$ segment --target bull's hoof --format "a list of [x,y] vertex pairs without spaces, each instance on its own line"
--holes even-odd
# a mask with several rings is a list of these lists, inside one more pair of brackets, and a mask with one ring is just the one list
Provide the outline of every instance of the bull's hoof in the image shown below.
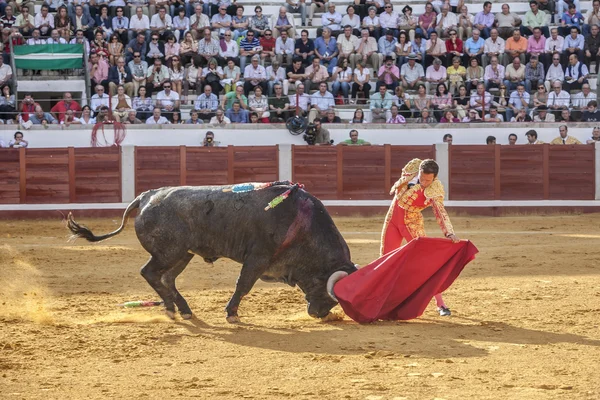
[[232,323],[239,323],[241,322],[239,316],[229,316],[226,318],[227,322]]
[[166,310],[165,311],[166,315],[171,319],[173,320],[175,319],[175,315],[176,315],[174,311]]
[[184,320],[188,320],[192,318],[192,313],[182,313],[181,316]]

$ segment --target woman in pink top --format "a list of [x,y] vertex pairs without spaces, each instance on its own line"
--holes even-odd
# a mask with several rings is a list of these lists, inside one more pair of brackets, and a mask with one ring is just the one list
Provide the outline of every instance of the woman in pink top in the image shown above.
[[443,114],[444,110],[448,109],[452,107],[452,96],[447,90],[445,83],[439,83],[436,89],[436,93],[431,101],[431,105],[433,106],[435,118],[439,121]]
[[425,7],[425,13],[420,16],[418,22],[419,27],[417,27],[415,31],[419,34],[426,39],[429,39],[429,34],[435,30],[437,14],[435,12],[432,4],[428,2]]

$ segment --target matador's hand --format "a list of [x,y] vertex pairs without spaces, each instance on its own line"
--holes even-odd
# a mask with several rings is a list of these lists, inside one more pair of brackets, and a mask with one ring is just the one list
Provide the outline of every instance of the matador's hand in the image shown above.
[[452,240],[453,243],[458,243],[460,240],[456,235],[452,234],[450,235],[448,235],[447,238]]

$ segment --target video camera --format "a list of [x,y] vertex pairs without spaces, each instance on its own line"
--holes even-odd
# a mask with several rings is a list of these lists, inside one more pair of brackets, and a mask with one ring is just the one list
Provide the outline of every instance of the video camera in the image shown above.
[[303,134],[303,138],[307,143],[309,145],[315,145],[317,136],[317,132],[315,124],[308,124],[304,136]]

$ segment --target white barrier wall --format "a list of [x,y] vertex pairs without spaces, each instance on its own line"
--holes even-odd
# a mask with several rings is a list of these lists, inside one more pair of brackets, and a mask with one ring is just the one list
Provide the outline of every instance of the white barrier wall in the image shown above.
[[[402,126],[362,124],[335,124],[327,128],[336,144],[347,139],[350,130],[357,129],[361,138],[375,144],[410,145],[424,145],[441,143],[445,133],[453,134],[453,144],[485,144],[486,137],[490,135],[495,136],[498,144],[508,144],[508,134],[513,133],[518,135],[518,144],[527,144],[525,132],[535,128],[541,141],[548,142],[559,136],[558,128],[560,124],[518,124],[501,126],[497,124],[467,124],[448,127],[441,125],[432,126],[411,124]],[[243,124],[224,128],[205,125],[167,125],[160,127],[141,125],[127,125],[127,133],[123,145],[148,146],[196,146],[201,144],[207,130],[215,132],[215,139],[221,146],[238,145],[306,144],[301,136],[293,136],[285,129],[268,124],[254,125]],[[32,148],[57,147],[91,147],[91,127],[72,126],[64,129],[57,125],[46,129],[36,126],[27,131],[23,130],[24,137]],[[569,126],[569,134],[579,139],[583,143],[590,138],[594,124],[579,124]],[[114,143],[114,132],[111,125],[98,133],[99,142],[110,145]],[[0,129],[0,139],[7,145],[16,130],[5,126]]]

